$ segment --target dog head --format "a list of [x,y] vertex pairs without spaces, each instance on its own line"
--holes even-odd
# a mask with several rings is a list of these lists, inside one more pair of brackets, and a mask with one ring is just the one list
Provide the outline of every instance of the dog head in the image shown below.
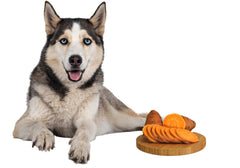
[[61,82],[69,84],[74,83],[83,83],[89,80],[100,67],[102,63],[104,51],[103,46],[103,42],[102,38],[103,36],[106,17],[106,7],[105,2],[99,5],[99,6],[93,15],[88,19],[76,18],[72,19],[66,18],[60,18],[57,14],[52,6],[49,2],[45,2],[44,16],[45,24],[45,30],[47,34],[47,42],[45,46],[44,52],[44,60]]

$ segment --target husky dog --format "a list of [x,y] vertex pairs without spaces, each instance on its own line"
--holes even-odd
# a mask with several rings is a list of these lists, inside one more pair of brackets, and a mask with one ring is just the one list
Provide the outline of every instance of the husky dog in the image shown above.
[[40,61],[31,74],[30,81],[30,85],[27,100],[27,109],[23,116],[16,122],[13,137],[32,141],[32,147],[36,146],[40,150],[48,151],[54,148],[54,135],[64,137],[71,137],[70,144],[69,158],[77,163],[86,163],[89,159],[90,147],[90,143],[96,136],[109,133],[125,131],[133,131],[143,127],[146,119],[146,114],[138,114],[129,108],[114,96],[108,89],[103,86],[103,73],[101,67],[104,56],[103,38],[106,15],[106,5],[104,1],[89,19],[76,18],[72,19],[59,17],[52,6],[49,2],[45,2],[44,16],[47,41],[41,53]]

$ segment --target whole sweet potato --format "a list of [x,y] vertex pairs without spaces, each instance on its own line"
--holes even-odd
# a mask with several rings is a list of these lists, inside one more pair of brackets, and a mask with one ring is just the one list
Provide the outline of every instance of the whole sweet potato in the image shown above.
[[162,119],[158,112],[154,110],[153,110],[147,115],[147,119],[146,120],[145,125],[150,124],[157,124],[162,126],[163,124]]

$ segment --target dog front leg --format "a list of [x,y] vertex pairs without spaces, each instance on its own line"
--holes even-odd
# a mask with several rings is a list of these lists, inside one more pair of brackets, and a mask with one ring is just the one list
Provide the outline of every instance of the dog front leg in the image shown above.
[[27,117],[23,117],[17,122],[13,133],[14,138],[19,138],[24,140],[28,140],[32,141],[32,147],[36,146],[39,150],[44,151],[42,150],[48,151],[51,149],[55,148],[54,147],[55,142],[53,133],[47,128],[45,124],[44,124],[40,121],[33,120]]
[[51,118],[52,117],[47,117],[49,112],[48,110],[49,110],[45,103],[42,102],[41,98],[40,98],[36,96],[32,98],[29,102],[29,106],[26,112],[25,113],[17,122],[14,129],[13,135],[15,138],[19,138],[25,140],[29,140],[33,142],[32,147],[36,146],[37,147],[41,150],[49,150],[54,148],[54,144],[55,142],[53,133],[49,130],[45,122],[43,121],[47,121],[47,118]]
[[90,142],[95,139],[97,130],[96,124],[91,120],[85,119],[79,119],[78,127],[76,132],[74,136],[70,141],[69,143],[71,146],[69,153],[69,159],[70,159],[77,163],[87,163],[90,157]]
[[82,107],[74,118],[74,124],[77,129],[75,134],[69,143],[71,145],[69,153],[69,159],[70,159],[77,163],[85,163],[89,160],[90,154],[90,142],[95,139],[97,131],[97,127],[95,122],[94,119],[96,115],[98,109],[99,95],[96,95],[88,99],[82,106]]

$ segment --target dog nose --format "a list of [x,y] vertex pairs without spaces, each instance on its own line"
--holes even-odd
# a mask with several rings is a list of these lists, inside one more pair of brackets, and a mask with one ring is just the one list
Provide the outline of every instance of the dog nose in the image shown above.
[[80,66],[82,62],[82,58],[78,55],[73,55],[69,57],[69,63],[73,66]]

